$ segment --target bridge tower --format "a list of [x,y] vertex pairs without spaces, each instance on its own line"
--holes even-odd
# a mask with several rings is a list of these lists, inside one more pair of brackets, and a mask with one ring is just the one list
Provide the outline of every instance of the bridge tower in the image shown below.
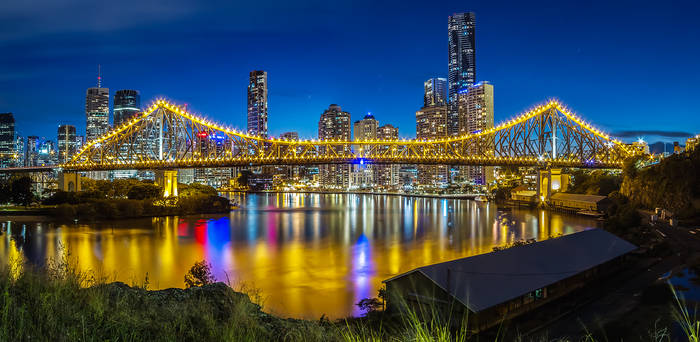
[[155,172],[156,184],[163,187],[163,198],[172,197],[178,197],[177,179],[177,170],[159,170]]
[[83,176],[78,172],[69,172],[63,171],[59,173],[59,185],[58,183],[59,190],[70,192],[77,192],[82,190],[81,181]]
[[561,169],[546,168],[548,169],[539,170],[538,173],[537,196],[541,202],[548,202],[552,194],[558,192],[563,192],[568,189],[569,181],[569,174],[563,174]]

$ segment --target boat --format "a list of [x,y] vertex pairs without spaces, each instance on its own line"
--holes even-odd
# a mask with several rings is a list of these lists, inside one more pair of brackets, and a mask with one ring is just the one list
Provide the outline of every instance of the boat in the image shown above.
[[480,195],[474,198],[475,201],[480,202],[488,202],[488,198],[486,196]]

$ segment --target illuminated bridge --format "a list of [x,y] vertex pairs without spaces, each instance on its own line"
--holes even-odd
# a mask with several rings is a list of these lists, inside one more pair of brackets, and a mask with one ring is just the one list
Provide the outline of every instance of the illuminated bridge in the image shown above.
[[65,171],[90,171],[128,169],[164,170],[186,168],[280,165],[309,165],[365,162],[379,164],[423,164],[566,167],[591,168],[621,168],[624,159],[633,153],[631,149],[585,122],[555,100],[537,106],[519,116],[488,130],[437,140],[347,141],[326,141],[310,140],[294,141],[251,136],[190,113],[182,107],[163,100],[157,100],[148,109],[101,137],[86,144],[71,161],[58,167]]

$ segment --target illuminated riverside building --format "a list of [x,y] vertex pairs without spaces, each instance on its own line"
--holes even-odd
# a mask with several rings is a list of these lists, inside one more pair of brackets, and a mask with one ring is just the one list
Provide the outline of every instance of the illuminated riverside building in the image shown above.
[[[402,165],[392,164],[387,165],[385,164],[373,165],[374,169],[374,178],[377,185],[387,188],[397,187],[399,184],[399,170]],[[394,141],[399,139],[398,127],[395,127],[390,124],[386,124],[377,128],[377,140],[389,141],[394,140]],[[383,148],[389,148],[388,146]]]
[[[368,113],[362,120],[355,121],[353,127],[354,141],[368,141],[377,139],[378,122],[372,114]],[[359,165],[353,165],[353,170],[351,174],[351,187],[360,188],[371,187],[374,183],[374,179],[373,166],[365,163],[363,159]],[[371,148],[370,145],[361,145],[357,147],[363,150]]]
[[263,71],[251,71],[249,75],[249,83],[247,93],[247,128],[248,134],[256,136],[268,137],[268,93],[267,72]]
[[[696,135],[696,136],[689,138],[686,141],[685,150],[689,152],[689,151],[693,151],[698,145],[700,141],[700,135]],[[647,145],[647,149],[648,151],[648,147]]]
[[15,120],[12,113],[0,113],[0,167],[4,168],[14,166],[15,162]]
[[76,130],[75,126],[71,125],[60,125],[58,128],[57,140],[58,146],[58,163],[64,163],[70,160],[77,151],[76,146]]
[[[494,127],[494,86],[487,82],[480,82],[460,91],[458,95],[458,103],[459,131],[461,135],[478,133],[490,129]],[[476,184],[484,185],[493,180],[493,167],[475,166],[466,166],[460,168],[466,178]],[[495,141],[491,143],[489,155],[493,156],[495,148]],[[476,154],[480,151],[469,151],[471,153]]]
[[126,89],[127,90],[119,90],[115,92],[113,103],[114,121],[114,126],[116,127],[120,126],[137,114],[140,110],[140,95],[138,91]]
[[98,73],[98,83],[97,87],[88,88],[86,94],[86,139],[89,141],[97,138],[109,131],[109,88],[101,88],[101,75]]
[[[448,133],[448,110],[447,106],[430,106],[421,108],[416,114],[416,138],[419,140],[433,140],[446,138]],[[442,183],[446,183],[448,179],[448,168],[444,165],[419,165],[418,172],[419,183],[423,185],[429,185],[433,186]]]
[[448,92],[449,98],[448,135],[453,136],[459,134],[458,103],[458,95],[460,90],[466,88],[474,83],[476,79],[475,46],[475,15],[473,12],[452,14],[448,19]]
[[432,78],[424,82],[424,107],[435,106],[443,106],[447,105],[447,79],[443,78]]
[[[342,111],[341,107],[336,104],[331,104],[328,109],[324,111],[320,118],[318,136],[320,140],[336,140],[351,141],[351,126],[350,113]],[[330,165],[326,164],[319,167],[319,184],[324,187],[329,187],[347,189],[349,186],[350,166],[342,164],[334,164]],[[339,146],[335,147],[321,147],[322,149],[329,148],[336,148],[338,153],[347,153],[346,146]]]

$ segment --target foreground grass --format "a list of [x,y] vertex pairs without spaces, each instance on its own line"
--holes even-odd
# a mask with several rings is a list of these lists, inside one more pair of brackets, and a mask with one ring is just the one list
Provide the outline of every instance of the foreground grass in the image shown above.
[[[283,319],[267,314],[245,294],[234,291],[222,282],[188,289],[146,290],[147,285],[131,286],[121,283],[109,283],[89,272],[80,272],[65,259],[50,263],[42,269],[27,269],[22,262],[15,262],[0,271],[0,341],[267,341],[460,341],[507,340],[502,337],[469,336],[464,329],[450,330],[448,322],[424,319],[414,312],[409,312],[397,319],[385,319],[381,313],[376,313],[369,319],[357,319],[336,322]],[[699,342],[700,324],[694,313],[689,312],[682,300],[676,296],[677,306],[674,318],[690,342]],[[653,327],[649,334],[649,341],[672,341],[667,328]],[[590,335],[573,341],[596,341]],[[570,341],[558,339],[539,338],[535,341]],[[517,341],[531,341],[519,335]]]

